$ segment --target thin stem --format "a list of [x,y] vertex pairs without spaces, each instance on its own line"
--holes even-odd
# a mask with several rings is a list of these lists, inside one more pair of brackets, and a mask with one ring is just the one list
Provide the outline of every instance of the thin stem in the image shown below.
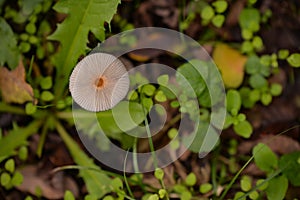
[[147,135],[149,139],[148,138],[151,153],[153,160],[153,162],[155,169],[158,168],[158,164],[157,160],[154,146],[151,133],[149,126],[149,124],[145,111],[145,109],[142,110],[144,110],[145,118],[146,129]]
[[130,196],[134,198],[134,196],[128,183],[125,171],[126,164],[127,160],[128,152],[130,150],[128,150],[125,157],[123,168],[123,176],[125,184]]
[[137,139],[139,138],[135,137],[134,139],[133,150],[133,165],[135,173],[139,173],[139,168],[137,158]]

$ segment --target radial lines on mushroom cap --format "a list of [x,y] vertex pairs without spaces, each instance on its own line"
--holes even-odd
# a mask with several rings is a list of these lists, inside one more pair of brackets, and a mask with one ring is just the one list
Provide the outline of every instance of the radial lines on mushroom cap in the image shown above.
[[128,91],[129,87],[129,79],[128,74],[124,65],[121,61],[114,56],[109,54],[103,53],[95,53],[87,56],[76,65],[70,77],[69,89],[73,98],[75,102],[83,108],[87,110],[95,112],[107,110],[113,107],[123,99],[126,95]]

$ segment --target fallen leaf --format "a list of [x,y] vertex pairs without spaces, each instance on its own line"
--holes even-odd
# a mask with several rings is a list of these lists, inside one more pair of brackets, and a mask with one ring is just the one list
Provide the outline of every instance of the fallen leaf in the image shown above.
[[37,165],[28,165],[21,169],[20,170],[20,171],[23,176],[24,177],[23,182],[20,186],[16,187],[23,192],[28,192],[34,195],[36,195],[36,191],[41,191],[41,195],[46,198],[49,199],[59,199],[63,198],[65,189],[66,190],[70,190],[77,197],[79,192],[77,186],[73,179],[69,177],[65,176],[63,172],[58,172],[54,174],[51,174],[51,171],[48,171],[44,169],[38,169]]
[[227,88],[236,88],[240,86],[243,80],[244,74],[244,66],[247,60],[247,57],[243,55],[238,51],[225,44],[220,43],[215,46],[215,48],[213,52],[213,59],[216,64],[220,70],[222,74],[222,76],[224,83]]
[[31,86],[25,81],[25,70],[22,61],[20,61],[18,67],[11,71],[4,67],[0,67],[0,88],[2,96],[4,101],[8,103],[17,103],[22,104],[27,101],[32,101],[34,100],[33,95],[33,90]]

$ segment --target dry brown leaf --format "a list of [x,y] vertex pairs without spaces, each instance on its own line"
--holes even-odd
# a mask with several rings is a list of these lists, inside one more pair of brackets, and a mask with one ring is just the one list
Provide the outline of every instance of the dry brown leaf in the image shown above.
[[215,46],[215,48],[213,52],[213,59],[220,70],[221,71],[223,80],[226,87],[231,88],[236,88],[240,86],[243,80],[244,74],[244,66],[247,60],[247,57],[243,55],[238,51],[225,44],[220,43]]
[[8,103],[17,103],[22,104],[27,101],[32,101],[34,100],[33,95],[33,90],[31,86],[25,81],[25,70],[22,61],[20,61],[18,67],[15,69],[11,71],[4,67],[0,67],[0,88],[2,96],[4,101]]
[[38,167],[33,165],[29,165],[31,166],[27,166],[20,170],[24,178],[23,182],[19,187],[18,185],[18,189],[24,192],[28,192],[34,195],[35,195],[38,190],[40,190],[42,196],[47,198],[48,199],[59,199],[63,198],[65,190],[69,190],[75,195],[73,196],[78,196],[79,191],[78,190],[77,186],[73,180],[71,178],[64,176],[63,172],[58,172],[50,176],[50,172],[44,169],[43,172],[39,172]]

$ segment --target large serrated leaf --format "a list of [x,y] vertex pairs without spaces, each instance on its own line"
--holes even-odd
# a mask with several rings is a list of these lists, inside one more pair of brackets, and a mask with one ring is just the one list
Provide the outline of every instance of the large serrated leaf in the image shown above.
[[99,39],[104,41],[105,33],[104,22],[109,23],[116,12],[117,6],[120,2],[120,0],[84,0],[86,1],[78,0],[60,0],[54,7],[55,10],[59,12],[68,14],[67,18],[62,23],[57,26],[57,30],[47,38],[58,41],[62,44],[60,51],[55,55],[54,63],[57,68],[57,74],[56,81],[61,84],[56,84],[55,93],[59,96],[61,95],[68,81],[68,76],[75,65],[80,55],[84,55],[85,53],[86,45],[88,41],[88,34],[90,31]]

